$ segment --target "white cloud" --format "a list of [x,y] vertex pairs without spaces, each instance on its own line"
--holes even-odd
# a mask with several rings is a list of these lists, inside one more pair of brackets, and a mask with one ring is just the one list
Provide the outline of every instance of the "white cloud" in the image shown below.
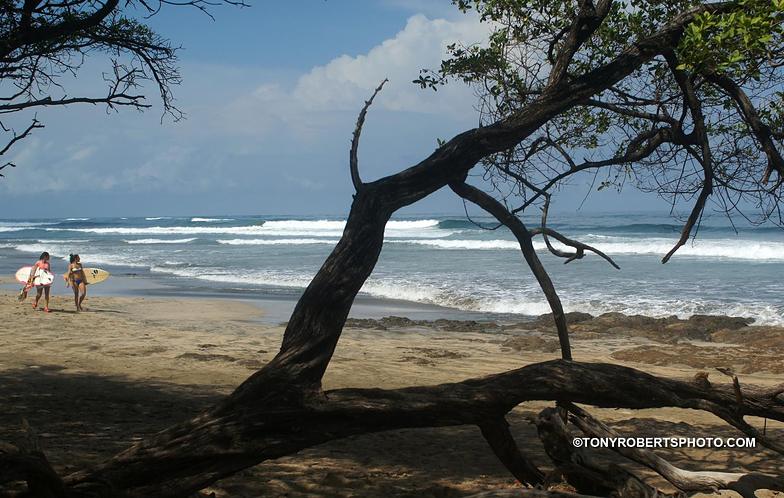
[[70,150],[70,155],[68,159],[70,161],[83,161],[93,156],[97,149],[96,146],[90,145],[89,146],[71,147]]
[[404,28],[393,37],[382,42],[364,54],[340,56],[297,77],[290,84],[264,80],[251,92],[242,95],[220,109],[213,121],[217,127],[244,135],[261,136],[286,130],[303,139],[320,136],[336,126],[336,113],[345,112],[355,117],[364,102],[383,79],[388,77],[389,81],[374,104],[374,110],[423,113],[462,118],[475,115],[473,91],[462,83],[452,82],[436,91],[424,90],[411,82],[419,76],[420,69],[437,69],[447,54],[447,45],[456,42],[471,44],[480,43],[487,39],[489,28],[472,15],[463,15],[453,20],[428,18],[420,13],[409,18]]
[[486,39],[488,28],[472,16],[465,16],[453,21],[442,19],[429,19],[421,14],[410,17],[404,28],[392,38],[384,41],[365,54],[354,56],[343,55],[322,66],[316,67],[299,79],[292,93],[292,98],[304,107],[319,110],[357,110],[382,79],[389,78],[390,82],[379,101],[379,107],[395,111],[432,112],[465,112],[471,93],[464,85],[454,84],[448,85],[438,92],[424,91],[412,83],[422,68],[436,69],[447,55],[447,45],[458,41],[467,44],[479,43]]
[[406,11],[424,14],[433,17],[445,18],[456,17],[460,15],[459,10],[448,0],[383,0],[382,3],[392,8],[399,9]]
[[[446,137],[475,123],[474,93],[463,84],[451,83],[435,92],[422,89],[412,83],[422,68],[437,68],[446,54],[446,46],[452,42],[475,43],[486,39],[488,28],[472,16],[432,19],[420,14],[410,17],[401,31],[362,54],[342,55],[300,74],[286,70],[184,63],[185,82],[177,97],[189,118],[179,123],[161,125],[157,111],[142,114],[126,113],[108,115],[90,108],[71,108],[67,113],[46,115],[47,132],[57,143],[45,143],[34,136],[15,147],[15,161],[21,165],[0,184],[0,192],[22,194],[31,180],[43,191],[68,191],[74,180],[88,178],[96,190],[143,192],[201,192],[219,189],[262,188],[282,180],[271,192],[277,193],[281,185],[313,191],[327,190],[325,184],[344,186],[343,175],[336,178],[332,172],[345,166],[350,135],[361,106],[384,77],[390,80],[374,105],[371,122],[363,138],[363,170],[368,177],[411,164],[436,146],[436,137]],[[413,120],[399,113],[420,113],[422,118]]]

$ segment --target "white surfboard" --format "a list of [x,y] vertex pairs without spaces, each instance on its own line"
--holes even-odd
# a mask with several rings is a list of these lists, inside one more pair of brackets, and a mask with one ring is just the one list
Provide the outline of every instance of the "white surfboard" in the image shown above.
[[[54,274],[48,271],[38,268],[36,268],[34,277],[32,282],[34,286],[50,286],[54,281]],[[25,284],[27,283],[30,276],[30,273],[33,268],[32,266],[21,267],[16,273],[15,277],[20,283]]]

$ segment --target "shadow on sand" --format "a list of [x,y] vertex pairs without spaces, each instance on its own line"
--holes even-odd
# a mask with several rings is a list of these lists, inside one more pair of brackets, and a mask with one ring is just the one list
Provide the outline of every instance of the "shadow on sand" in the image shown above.
[[[443,497],[462,496],[485,489],[515,486],[514,481],[494,457],[475,427],[455,427],[451,428],[403,430],[352,437],[305,450],[296,455],[265,463],[222,481],[211,488],[218,497],[285,496],[398,496]],[[25,417],[39,435],[43,449],[59,472],[67,473],[100,461],[122,450],[134,442],[195,414],[218,399],[220,395],[204,387],[133,381],[121,378],[66,372],[60,366],[32,366],[27,368],[0,372],[0,442],[16,442],[21,436],[21,419]],[[666,452],[673,462],[686,468],[720,470],[744,468],[776,473],[775,463],[762,449],[728,451],[671,450]],[[619,431],[628,435],[694,435],[729,436],[738,435],[730,428],[692,427],[685,424],[637,417],[614,425]],[[532,425],[526,420],[536,413],[519,409],[509,417],[520,446],[539,463],[547,461]]]

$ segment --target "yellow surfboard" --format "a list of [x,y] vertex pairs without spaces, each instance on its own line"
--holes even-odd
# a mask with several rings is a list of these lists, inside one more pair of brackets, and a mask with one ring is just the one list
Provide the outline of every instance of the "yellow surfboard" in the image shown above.
[[104,281],[109,278],[111,272],[98,268],[82,268],[85,276],[85,280],[87,284],[95,284],[100,283]]

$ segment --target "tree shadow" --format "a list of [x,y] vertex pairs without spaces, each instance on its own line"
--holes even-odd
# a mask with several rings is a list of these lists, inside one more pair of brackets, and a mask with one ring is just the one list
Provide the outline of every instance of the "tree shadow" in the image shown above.
[[66,308],[56,309],[50,309],[52,313],[61,314],[75,314],[79,313],[84,314],[94,314],[92,313],[100,314],[104,313],[115,314],[127,314],[127,312],[117,310],[105,309],[86,308],[84,311],[78,312],[74,309],[64,309]]
[[[304,496],[380,496],[458,497],[489,489],[517,487],[515,481],[495,457],[475,426],[399,430],[351,437],[304,450],[298,454],[261,464],[217,483],[209,489],[217,497]],[[60,366],[51,365],[0,371],[0,441],[14,443],[22,438],[21,421],[24,416],[38,435],[42,448],[58,472],[65,474],[102,461],[136,442],[197,413],[219,399],[221,395],[208,387],[130,380],[123,377],[67,372]],[[764,449],[747,450],[700,450],[682,449],[656,451],[677,465],[693,470],[735,470],[740,468],[776,474],[776,462]],[[611,425],[623,435],[644,436],[696,436],[727,437],[740,435],[731,428],[703,427],[649,418],[632,418]],[[546,471],[548,461],[530,420],[538,411],[535,406],[526,406],[511,413],[508,418],[520,448]],[[603,457],[617,463],[624,461],[606,449]],[[773,437],[783,437],[782,430],[777,429]]]
[[[286,496],[293,497],[318,496],[383,496],[460,497],[487,490],[518,487],[515,482],[493,454],[477,428],[470,426],[400,430],[352,437],[305,450],[296,455],[265,463],[247,471],[243,477],[236,476],[220,482],[214,489],[217,496]],[[780,475],[780,461],[771,451],[758,447],[738,449],[657,449],[656,453],[678,466],[688,470],[737,472],[743,470]],[[625,437],[746,437],[731,427],[693,424],[652,418],[635,417],[609,424]],[[508,418],[519,448],[547,473],[553,469],[537,436],[536,427],[528,421],[540,411],[534,406],[526,405],[510,413]],[[677,491],[652,471],[633,463],[610,450],[597,450],[597,460],[621,465],[633,471],[661,489],[671,492]],[[784,430],[776,429],[768,433],[773,438],[784,438]],[[683,410],[684,417],[688,417],[689,411]]]
[[184,386],[160,383],[131,381],[120,377],[101,376],[93,374],[65,372],[61,366],[49,365],[0,371],[0,441],[15,443],[25,436],[21,429],[21,422],[24,417],[38,436],[43,450],[57,470],[64,473],[99,461],[127,447],[131,444],[170,425],[183,420],[216,401],[221,396],[202,386]]

